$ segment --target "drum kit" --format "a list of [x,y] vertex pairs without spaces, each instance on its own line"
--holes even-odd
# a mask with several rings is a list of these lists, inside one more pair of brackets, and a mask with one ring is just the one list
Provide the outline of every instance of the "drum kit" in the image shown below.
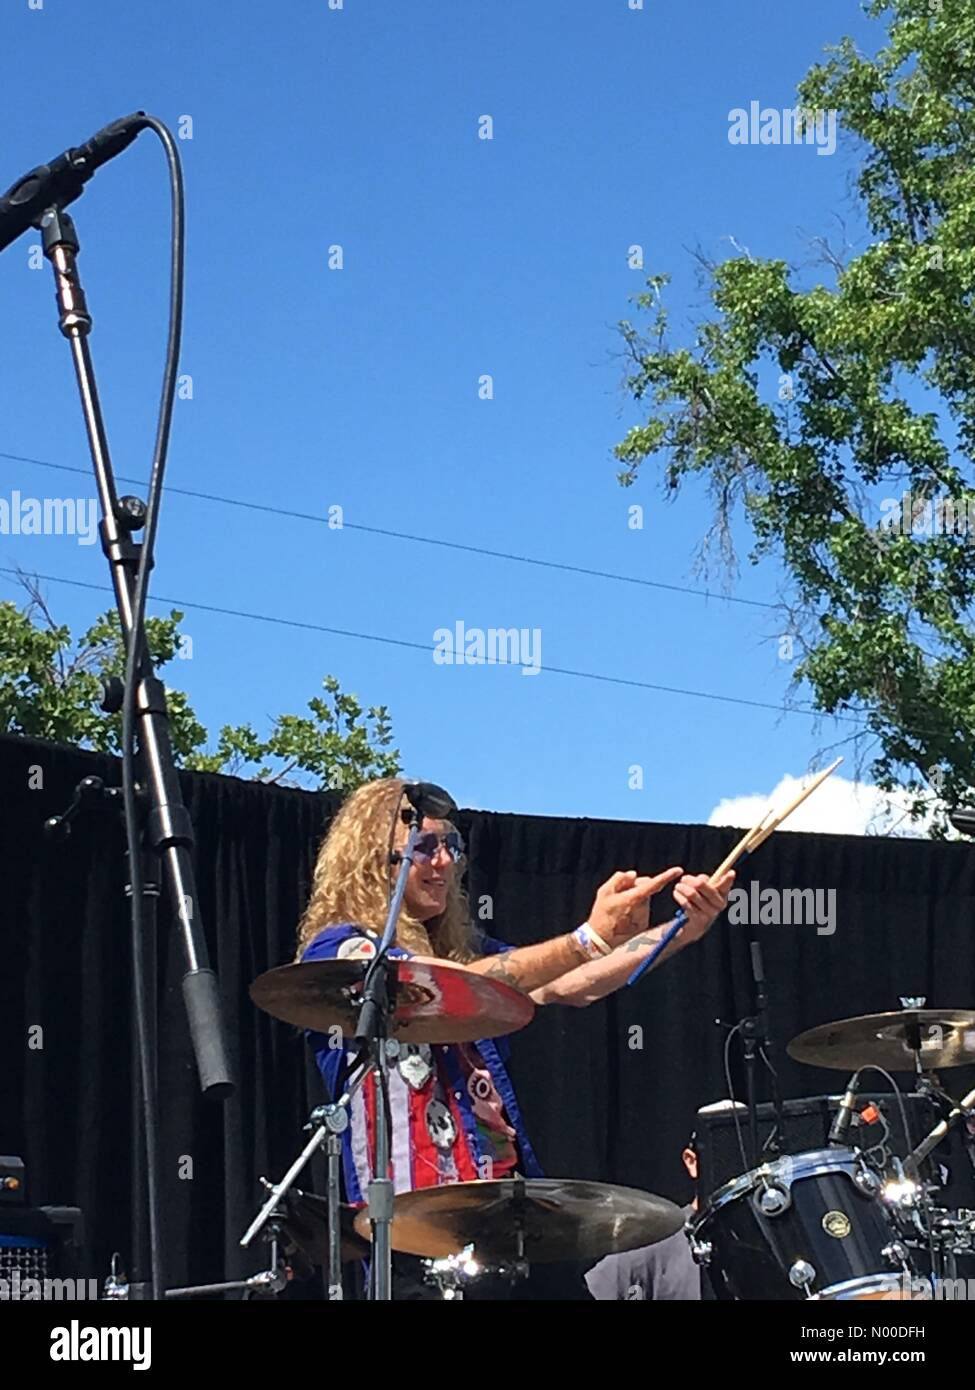
[[[389,957],[407,877],[400,871],[391,895],[384,936],[371,962],[351,958],[305,962],[268,971],[251,984],[251,999],[274,1018],[336,1039],[353,1057],[344,1095],[312,1112],[309,1141],[278,1184],[265,1181],[269,1197],[240,1242],[246,1248],[261,1231],[272,1246],[272,1268],[254,1279],[274,1288],[280,1284],[280,1252],[326,1266],[330,1297],[342,1297],[342,1258],[354,1237],[370,1255],[372,1298],[392,1298],[392,1250],[422,1260],[426,1278],[452,1299],[484,1270],[512,1279],[524,1278],[536,1262],[593,1259],[654,1244],[678,1233],[686,1223],[678,1205],[650,1193],[608,1184],[518,1176],[451,1183],[395,1194],[390,1173],[390,1119],[383,1104],[375,1107],[372,1170],[368,1207],[354,1212],[341,1202],[340,1159],[351,1099],[370,1072],[377,1075],[382,1093],[384,1069],[403,1044],[455,1044],[500,1037],[525,1026],[535,1010],[529,997],[509,985],[442,959]],[[768,1162],[759,1163],[755,1071],[757,1056],[769,1057],[768,991],[759,943],[752,932],[751,957],[757,1013],[742,1021],[752,1154],[742,1173],[710,1195],[685,1225],[692,1255],[707,1269],[717,1296],[732,1299],[866,1299],[915,1295],[916,1287],[933,1291],[975,1243],[975,1212],[934,1207],[935,1185],[924,1162],[951,1127],[973,1114],[975,1089],[957,1104],[943,1094],[934,1072],[975,1059],[975,1012],[923,1009],[923,1000],[902,1000],[902,1011],[843,1020],[801,1034],[787,1048],[796,1061],[854,1071],[823,1149],[783,1154],[782,1103],[776,1074],[770,1063],[775,1123]],[[911,1151],[897,1156],[884,1141],[864,1149],[849,1143],[861,1072],[911,1071],[927,1093],[943,1102],[947,1116]],[[778,812],[771,808],[734,846],[710,881],[753,853],[836,769],[838,758]],[[456,810],[448,793],[433,784],[404,785],[410,834],[399,860],[409,866],[423,816],[444,820]],[[302,1169],[320,1149],[327,1153],[327,1198],[316,1201],[292,1189]],[[681,912],[631,977],[632,984],[685,923]],[[920,1277],[925,1252],[931,1261],[926,1277]]]
[[[472,1282],[487,1276],[512,1282],[526,1278],[533,1264],[593,1258],[650,1244],[678,1233],[685,1221],[680,1207],[666,1199],[624,1186],[575,1180],[514,1177],[483,1179],[401,1193],[394,1198],[390,1231],[393,1251],[420,1258],[425,1280],[446,1299],[462,1298]],[[326,1268],[330,1295],[342,1297],[341,1263],[349,1258],[368,1257],[373,1230],[369,1210],[349,1207],[340,1200],[341,1135],[348,1124],[348,1102],[365,1073],[361,1072],[338,1102],[315,1108],[309,1121],[312,1136],[282,1181],[268,1188],[268,1200],[240,1242],[246,1247],[262,1230],[274,1253]],[[391,962],[392,1003],[384,1046],[387,1056],[395,1056],[401,1044],[469,1042],[506,1035],[525,1025],[535,1013],[531,999],[510,986],[447,961],[414,957]],[[345,959],[308,962],[271,969],[252,983],[250,994],[256,1005],[280,1020],[327,1035],[336,1028],[345,1040],[354,1037],[358,1005],[368,965],[361,960]],[[313,1154],[323,1148],[327,1155],[327,1198],[314,1197],[293,1187],[296,1179]]]
[[[959,1258],[975,1253],[975,1212],[937,1207],[927,1157],[953,1126],[973,1114],[975,1090],[956,1105],[941,1091],[936,1072],[975,1060],[975,1011],[922,1009],[916,999],[899,1011],[842,1020],[802,1033],[786,1049],[799,1063],[855,1071],[824,1148],[793,1154],[776,1153],[722,1186],[700,1203],[685,1227],[693,1258],[707,1270],[717,1297],[738,1300],[911,1298],[935,1296],[936,1280],[956,1277]],[[685,1226],[681,1208],[664,1198],[616,1184],[514,1177],[469,1181],[400,1193],[392,1200],[391,1249],[420,1259],[425,1279],[446,1299],[457,1299],[486,1273],[514,1281],[525,1277],[533,1263],[587,1259],[655,1244]],[[341,1139],[355,1082],[345,1096],[312,1112],[310,1141],[280,1183],[267,1186],[269,1198],[241,1242],[246,1247],[261,1230],[275,1252],[326,1269],[330,1296],[342,1298],[341,1263],[370,1254],[370,1210],[349,1208],[340,1199]],[[391,963],[393,1005],[384,1048],[394,1053],[402,1042],[448,1043],[500,1036],[523,1026],[534,1012],[531,1001],[508,986],[449,962],[416,957]],[[351,1037],[367,964],[350,958],[291,965],[267,972],[250,986],[253,1002],[274,1017],[302,1028]],[[861,1071],[909,1071],[950,1113],[913,1150],[898,1156],[881,1141],[864,1150],[849,1143]],[[296,1178],[316,1150],[328,1155],[328,1196],[316,1197],[294,1188]]]
[[[694,1258],[709,1271],[717,1296],[739,1300],[800,1299],[843,1300],[941,1298],[946,1280],[956,1280],[960,1259],[975,1251],[975,1211],[937,1207],[933,1202],[940,1185],[926,1160],[955,1124],[973,1115],[975,1090],[956,1105],[940,1088],[937,1071],[975,1061],[975,1012],[922,1009],[922,1000],[905,1000],[902,1010],[846,1019],[811,1029],[792,1040],[786,1049],[797,1062],[854,1072],[836,1114],[826,1148],[777,1156],[724,1184],[707,1199],[686,1226]],[[847,1142],[852,1120],[870,1131],[881,1114],[873,1103],[858,1116],[855,1101],[862,1071],[912,1072],[921,1093],[939,1099],[948,1113],[920,1143],[902,1156],[892,1152],[884,1137],[864,1149]]]

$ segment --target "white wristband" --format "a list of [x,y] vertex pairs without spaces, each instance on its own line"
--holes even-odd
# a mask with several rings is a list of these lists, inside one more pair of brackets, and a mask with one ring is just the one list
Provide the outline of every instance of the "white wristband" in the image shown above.
[[594,960],[610,954],[612,949],[595,930],[586,922],[578,927],[573,934],[575,940],[590,960]]

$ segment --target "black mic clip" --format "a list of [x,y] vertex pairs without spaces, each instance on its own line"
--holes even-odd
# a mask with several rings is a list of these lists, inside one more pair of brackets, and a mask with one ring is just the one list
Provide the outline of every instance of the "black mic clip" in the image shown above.
[[88,776],[78,783],[74,790],[71,802],[63,813],[52,816],[44,822],[44,833],[54,839],[64,841],[71,834],[72,823],[85,808],[98,801],[116,801],[123,795],[120,787],[106,787],[102,778],[95,776]]
[[[99,131],[83,145],[66,150],[49,163],[36,167],[23,176],[0,196],[0,250],[4,249],[31,226],[41,228],[45,217],[53,209],[62,210],[80,196],[86,183],[100,167],[125,149],[149,123],[146,113],[139,111],[112,123]],[[69,222],[62,225],[67,236],[74,237]]]

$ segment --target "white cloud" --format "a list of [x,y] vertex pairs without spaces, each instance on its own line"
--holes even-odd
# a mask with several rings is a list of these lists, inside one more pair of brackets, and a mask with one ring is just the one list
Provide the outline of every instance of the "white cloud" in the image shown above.
[[[875,786],[850,780],[833,773],[809,798],[790,815],[780,831],[811,831],[841,834],[871,834],[922,837],[926,836],[929,817],[912,823],[905,814],[909,799],[906,793],[885,794]],[[758,822],[770,807],[781,811],[811,778],[785,775],[768,794],[757,793],[722,799],[708,817],[707,825],[748,828]]]

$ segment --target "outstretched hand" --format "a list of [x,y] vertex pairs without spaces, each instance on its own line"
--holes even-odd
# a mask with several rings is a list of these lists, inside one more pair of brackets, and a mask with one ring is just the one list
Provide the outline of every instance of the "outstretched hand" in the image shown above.
[[729,894],[735,878],[735,870],[728,870],[716,884],[711,884],[708,874],[684,875],[674,888],[674,899],[687,915],[687,922],[681,934],[684,941],[689,943],[704,936],[714,921],[727,906]]
[[616,947],[648,927],[650,916],[650,899],[666,887],[682,879],[683,871],[681,867],[672,867],[655,876],[638,875],[635,870],[615,872],[597,891],[588,920],[590,925],[609,946]]

